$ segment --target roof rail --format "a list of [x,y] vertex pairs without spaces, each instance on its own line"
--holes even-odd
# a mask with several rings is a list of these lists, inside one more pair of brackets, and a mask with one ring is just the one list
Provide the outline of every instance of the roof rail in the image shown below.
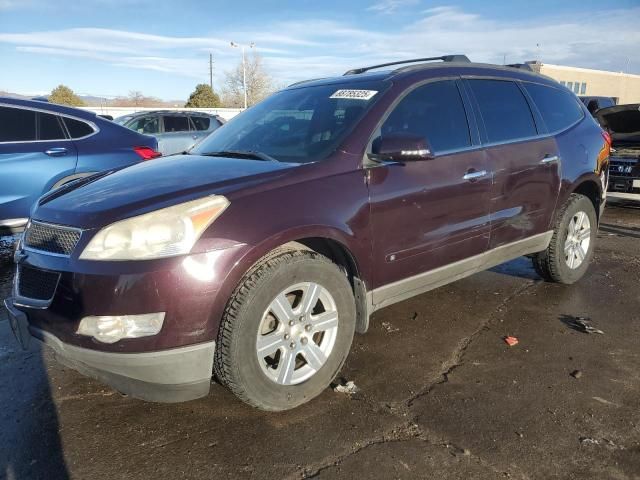
[[536,72],[534,70],[529,64],[525,63],[518,63],[514,64],[508,64],[504,66],[509,67],[528,71],[532,72]]
[[327,79],[332,77],[318,77],[320,78],[307,79],[295,82],[287,86],[287,88],[311,82]]
[[466,55],[445,55],[447,56],[431,57],[412,59],[403,61],[399,61],[375,65],[373,66],[358,68],[350,70],[344,73],[344,75],[349,75],[360,74],[370,70],[389,66],[405,64],[409,63],[426,62],[431,61],[440,60],[444,62],[459,62],[470,63],[470,61]]

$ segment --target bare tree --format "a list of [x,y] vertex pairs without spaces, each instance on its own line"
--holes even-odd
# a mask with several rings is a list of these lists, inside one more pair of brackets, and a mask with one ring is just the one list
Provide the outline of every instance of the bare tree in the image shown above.
[[149,107],[164,106],[165,102],[155,97],[150,97],[143,95],[143,93],[139,91],[130,91],[127,97],[117,97],[112,103],[113,106],[130,107]]
[[[247,102],[249,106],[254,105],[272,93],[277,89],[272,78],[267,72],[264,67],[262,58],[257,52],[251,52],[246,58],[246,76]],[[244,107],[244,99],[243,65],[241,61],[236,68],[226,73],[225,84],[222,90],[222,103],[227,107]]]

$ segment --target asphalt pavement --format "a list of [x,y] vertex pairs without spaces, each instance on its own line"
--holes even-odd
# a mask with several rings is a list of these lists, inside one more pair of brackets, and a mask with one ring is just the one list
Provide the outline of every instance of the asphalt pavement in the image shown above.
[[[20,351],[11,334],[4,310],[0,312],[0,478],[18,479],[279,478],[450,479],[640,479],[640,204],[608,207],[599,233],[594,263],[585,278],[573,287],[545,283],[538,278],[525,257],[375,313],[369,334],[358,336],[338,382],[354,381],[359,391],[350,395],[328,388],[319,398],[290,412],[262,413],[239,402],[229,391],[214,383],[207,398],[181,404],[152,404],[129,398],[56,363],[49,351]],[[9,292],[11,266],[0,266],[0,297]],[[517,337],[518,345],[507,346],[505,336]],[[604,333],[584,333],[584,324]]]

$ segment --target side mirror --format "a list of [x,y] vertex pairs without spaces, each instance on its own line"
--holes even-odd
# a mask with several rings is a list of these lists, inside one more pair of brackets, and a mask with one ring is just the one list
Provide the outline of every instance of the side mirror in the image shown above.
[[408,133],[398,132],[378,137],[372,142],[372,151],[367,156],[374,161],[395,161],[399,162],[416,161],[433,159],[434,155],[427,139],[419,135]]

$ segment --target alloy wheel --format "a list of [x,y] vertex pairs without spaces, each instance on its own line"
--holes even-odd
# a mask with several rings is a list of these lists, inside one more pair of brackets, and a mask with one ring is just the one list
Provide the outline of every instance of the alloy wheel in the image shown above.
[[591,239],[591,227],[588,215],[582,211],[578,211],[571,219],[569,223],[567,237],[565,241],[564,250],[565,260],[570,269],[577,269],[584,262],[589,250]]
[[327,361],[334,347],[338,329],[338,313],[334,299],[327,289],[317,283],[305,282],[290,286],[273,299],[264,313],[259,327],[256,342],[256,354],[263,372],[275,383],[286,386],[298,384],[312,377]]

